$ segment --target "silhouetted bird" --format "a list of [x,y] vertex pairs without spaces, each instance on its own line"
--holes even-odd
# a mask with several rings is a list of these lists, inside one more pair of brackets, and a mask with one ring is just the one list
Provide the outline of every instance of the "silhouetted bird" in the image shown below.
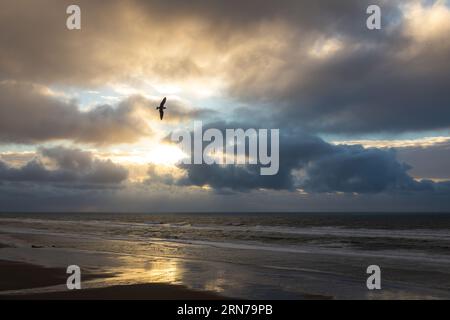
[[166,107],[164,107],[164,105],[166,102],[166,97],[164,97],[164,98],[161,102],[159,107],[156,107],[156,110],[159,110],[160,115],[160,119],[162,120],[164,115],[164,109],[166,109]]

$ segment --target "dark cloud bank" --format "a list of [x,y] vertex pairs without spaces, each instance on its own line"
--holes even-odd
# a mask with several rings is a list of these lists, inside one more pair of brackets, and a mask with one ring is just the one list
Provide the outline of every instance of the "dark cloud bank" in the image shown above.
[[[313,135],[297,130],[282,130],[280,137],[280,170],[276,176],[261,176],[259,165],[187,165],[181,164],[180,167],[186,170],[188,175],[175,183],[182,185],[210,186],[215,189],[221,191],[227,190],[246,191],[254,189],[292,190],[301,189],[307,192],[318,193],[360,193],[369,194],[387,192],[394,192],[411,193],[418,192],[441,193],[450,193],[450,183],[437,183],[427,180],[417,181],[408,174],[410,166],[397,160],[395,150],[389,149],[365,148],[359,145],[332,145]],[[226,124],[215,123],[214,127],[226,127]],[[234,124],[228,127],[244,127]]]
[[[264,211],[321,211],[325,210],[338,211],[406,211],[441,211],[450,209],[450,186],[449,182],[416,181],[408,174],[409,166],[397,160],[395,150],[365,149],[360,146],[331,145],[316,137],[300,132],[285,133],[281,141],[280,172],[275,176],[260,176],[258,166],[181,166],[186,172],[186,177],[179,179],[169,175],[159,175],[152,165],[149,169],[149,178],[144,184],[127,184],[125,188],[120,187],[127,177],[127,170],[111,162],[96,160],[87,152],[58,147],[49,149],[40,149],[40,158],[52,161],[55,167],[47,168],[40,160],[34,160],[19,168],[13,168],[0,161],[0,198],[2,210],[29,211],[43,210],[98,211]],[[203,186],[209,185],[214,191],[190,189],[185,186]],[[296,190],[301,189],[309,194],[300,193]]]
[[[40,148],[40,157],[32,160],[23,166],[18,168],[10,166],[4,162],[0,160],[0,183],[12,183],[53,184],[57,184],[71,188],[102,188],[117,185],[126,180],[128,176],[127,169],[108,160],[103,160],[95,159],[91,153],[77,149],[70,149],[62,147],[56,147],[52,148]],[[44,164],[41,158],[51,161],[54,168],[47,168]]]

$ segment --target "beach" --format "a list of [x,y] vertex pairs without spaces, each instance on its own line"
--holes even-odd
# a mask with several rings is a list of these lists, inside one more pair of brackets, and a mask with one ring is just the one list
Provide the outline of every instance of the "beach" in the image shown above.
[[9,261],[0,261],[0,291],[16,290],[57,285],[65,282],[66,277],[65,270],[58,268],[46,268],[35,265],[24,263]]
[[[24,299],[31,300],[54,299],[62,300],[71,299],[104,299],[113,300],[118,299],[122,300],[133,299],[141,300],[152,299],[176,300],[181,299],[186,300],[195,299],[208,300],[225,298],[213,293],[203,292],[188,289],[182,286],[165,284],[138,284],[130,285],[114,286],[103,288],[80,290],[68,290],[39,293],[16,293],[0,295],[0,300],[17,300]],[[30,264],[7,261],[0,261],[0,292],[5,291],[11,291],[61,285],[66,281],[67,275],[64,269],[60,268],[48,268]],[[96,274],[98,275],[90,274],[86,277],[92,279],[106,277],[106,275]]]
[[[383,215],[253,214],[218,215],[184,214],[163,215],[149,214],[24,214],[19,217],[1,214],[0,222],[0,299],[222,299],[227,298],[252,299],[446,299],[450,297],[449,215],[436,216],[432,219],[422,215],[394,215],[388,220]],[[371,291],[366,288],[367,270],[368,265],[379,265],[382,271],[382,290]],[[81,290],[68,290],[66,284],[67,276],[66,269],[71,264],[81,268]]]

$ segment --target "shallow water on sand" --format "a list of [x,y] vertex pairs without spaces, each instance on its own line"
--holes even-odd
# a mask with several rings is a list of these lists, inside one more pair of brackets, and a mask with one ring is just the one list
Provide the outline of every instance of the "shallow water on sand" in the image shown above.
[[[66,266],[76,264],[86,271],[112,273],[114,277],[83,283],[85,287],[121,284],[156,282],[182,284],[195,289],[215,291],[226,296],[249,298],[303,298],[306,294],[338,298],[383,299],[450,298],[450,215],[421,214],[89,214],[0,214],[0,243],[9,245],[15,248],[0,248],[0,259],[18,260],[51,266]],[[380,265],[382,272],[382,291],[369,291],[366,287],[366,267],[372,264]],[[31,248],[32,244],[43,248]]]

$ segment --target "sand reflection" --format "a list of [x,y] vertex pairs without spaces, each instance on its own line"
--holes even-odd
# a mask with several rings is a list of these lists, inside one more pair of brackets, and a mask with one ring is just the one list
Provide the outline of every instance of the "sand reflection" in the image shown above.
[[177,259],[157,258],[152,258],[152,260],[140,259],[130,256],[120,258],[120,266],[114,268],[110,271],[115,274],[113,281],[123,283],[158,283],[181,284],[182,282],[183,270],[181,262]]

